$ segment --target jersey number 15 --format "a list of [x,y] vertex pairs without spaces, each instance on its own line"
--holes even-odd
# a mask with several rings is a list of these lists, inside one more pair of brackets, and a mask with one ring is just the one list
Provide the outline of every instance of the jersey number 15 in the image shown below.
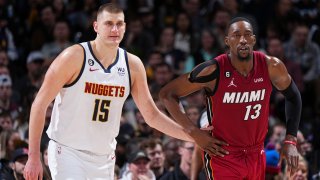
[[94,110],[92,118],[93,121],[97,121],[97,120],[101,122],[106,122],[108,121],[109,109],[111,100],[110,102],[110,100],[106,100],[96,99],[95,102]]

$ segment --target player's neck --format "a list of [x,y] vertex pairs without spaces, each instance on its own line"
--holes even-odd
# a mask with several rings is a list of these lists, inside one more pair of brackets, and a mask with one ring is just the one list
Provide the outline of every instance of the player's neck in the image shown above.
[[108,65],[112,63],[115,59],[117,54],[118,46],[106,45],[102,43],[97,40],[93,40],[95,41],[91,41],[91,44],[94,55],[96,56],[98,60],[100,60],[103,65]]
[[247,61],[242,61],[238,59],[232,58],[230,58],[230,61],[233,67],[242,75],[246,77],[251,71],[253,67],[253,59],[251,59]]

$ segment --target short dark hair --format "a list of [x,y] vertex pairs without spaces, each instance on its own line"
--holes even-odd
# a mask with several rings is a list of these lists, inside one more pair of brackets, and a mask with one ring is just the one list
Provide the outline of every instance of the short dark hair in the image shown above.
[[151,137],[150,138],[143,141],[142,142],[140,146],[142,150],[146,151],[147,148],[155,148],[157,144],[158,145],[159,144],[162,148],[163,150],[163,145],[161,140],[157,138]]
[[106,11],[112,13],[123,13],[123,10],[118,4],[114,3],[107,3],[102,5],[101,5],[98,10],[97,12],[97,16],[103,12],[104,11]]
[[0,110],[0,117],[10,117],[11,119],[11,114],[9,110],[1,109]]
[[164,62],[157,64],[155,67],[155,72],[158,68],[162,67],[166,67],[169,71],[172,71],[172,66],[169,66],[171,65],[165,62]]
[[229,30],[231,25],[237,22],[242,21],[248,22],[251,26],[252,28],[252,24],[250,20],[244,17],[236,17],[232,19],[231,20],[228,25],[227,27],[228,27],[226,30],[226,34],[228,34]]

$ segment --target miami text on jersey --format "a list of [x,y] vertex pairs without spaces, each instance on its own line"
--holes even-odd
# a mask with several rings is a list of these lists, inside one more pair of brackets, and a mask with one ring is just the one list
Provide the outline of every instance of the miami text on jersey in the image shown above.
[[247,92],[225,92],[223,99],[223,103],[244,103],[251,102],[260,101],[264,100],[265,94],[265,89]]
[[105,96],[114,97],[124,97],[125,87],[121,86],[115,86],[99,84],[86,82],[85,85],[85,93],[101,95]]

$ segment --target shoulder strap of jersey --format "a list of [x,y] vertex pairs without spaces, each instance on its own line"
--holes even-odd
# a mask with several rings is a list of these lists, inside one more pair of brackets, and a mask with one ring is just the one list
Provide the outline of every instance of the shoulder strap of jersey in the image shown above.
[[216,67],[217,67],[216,70],[209,74],[204,76],[198,76],[201,72],[201,71],[207,67],[218,63],[217,62],[215,59],[211,59],[213,60],[207,61],[195,67],[189,74],[188,80],[192,83],[204,83],[209,82],[216,79],[219,75],[220,72],[218,64]]

